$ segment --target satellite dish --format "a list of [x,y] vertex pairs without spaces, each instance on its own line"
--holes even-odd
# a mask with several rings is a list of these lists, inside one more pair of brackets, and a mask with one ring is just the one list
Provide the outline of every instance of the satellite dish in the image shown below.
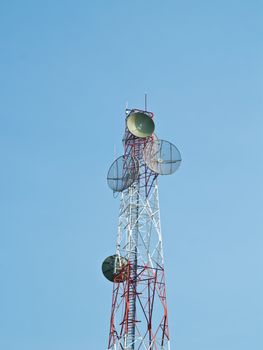
[[103,262],[102,267],[102,271],[105,278],[112,282],[124,282],[127,277],[127,272],[125,268],[127,265],[127,260],[124,258],[118,255],[114,255],[107,257]]
[[130,132],[135,136],[140,138],[144,138],[152,135],[154,131],[154,123],[152,119],[147,114],[140,112],[134,112],[129,115],[127,119],[127,127]]
[[143,154],[145,162],[150,169],[155,172],[162,175],[169,175],[175,172],[179,167],[181,163],[181,156],[179,150],[171,143],[167,141],[163,140],[157,140],[159,139],[153,141],[149,141],[146,145],[144,149]]
[[108,172],[107,179],[108,184],[111,189],[116,192],[120,192],[126,189],[131,186],[134,181],[138,178],[139,172],[139,163],[136,157],[128,156],[121,156],[115,160],[112,164]]

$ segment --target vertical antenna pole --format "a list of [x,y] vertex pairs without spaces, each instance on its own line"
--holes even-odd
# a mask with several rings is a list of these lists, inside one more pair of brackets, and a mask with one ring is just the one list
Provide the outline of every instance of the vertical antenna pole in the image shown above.
[[117,157],[117,148],[115,143],[114,148],[114,159],[118,158]]
[[145,93],[145,111],[147,111],[147,93]]

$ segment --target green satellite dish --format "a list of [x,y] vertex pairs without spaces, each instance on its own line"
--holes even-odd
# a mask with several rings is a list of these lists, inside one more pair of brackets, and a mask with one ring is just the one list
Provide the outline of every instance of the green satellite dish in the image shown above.
[[135,136],[140,138],[144,138],[152,135],[154,131],[154,123],[152,119],[147,114],[140,112],[134,112],[129,115],[127,119],[127,126],[129,131]]
[[118,283],[125,281],[127,274],[125,267],[127,266],[127,260],[124,258],[118,255],[114,255],[107,257],[103,262],[102,267],[102,271],[105,278],[112,282],[120,282]]

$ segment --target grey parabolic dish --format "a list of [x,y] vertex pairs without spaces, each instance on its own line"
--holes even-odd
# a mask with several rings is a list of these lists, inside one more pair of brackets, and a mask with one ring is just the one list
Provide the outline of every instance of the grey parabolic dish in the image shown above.
[[178,149],[171,143],[167,141],[163,140],[149,140],[143,152],[145,164],[153,171],[161,175],[169,175],[174,173],[179,167],[181,163],[181,155]]

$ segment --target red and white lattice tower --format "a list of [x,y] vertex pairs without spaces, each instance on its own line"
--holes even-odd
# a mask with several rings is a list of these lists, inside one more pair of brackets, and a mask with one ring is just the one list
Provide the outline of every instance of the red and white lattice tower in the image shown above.
[[115,161],[110,168],[108,175],[108,185],[116,192],[120,192],[120,205],[116,251],[115,255],[106,258],[102,266],[103,272],[106,278],[113,282],[112,305],[111,310],[109,340],[107,349],[116,350],[170,350],[170,341],[168,321],[162,234],[161,229],[157,179],[158,175],[172,174],[179,166],[181,159],[180,153],[176,147],[167,141],[159,140],[154,133],[153,113],[135,109],[126,111],[124,142],[124,154]]

